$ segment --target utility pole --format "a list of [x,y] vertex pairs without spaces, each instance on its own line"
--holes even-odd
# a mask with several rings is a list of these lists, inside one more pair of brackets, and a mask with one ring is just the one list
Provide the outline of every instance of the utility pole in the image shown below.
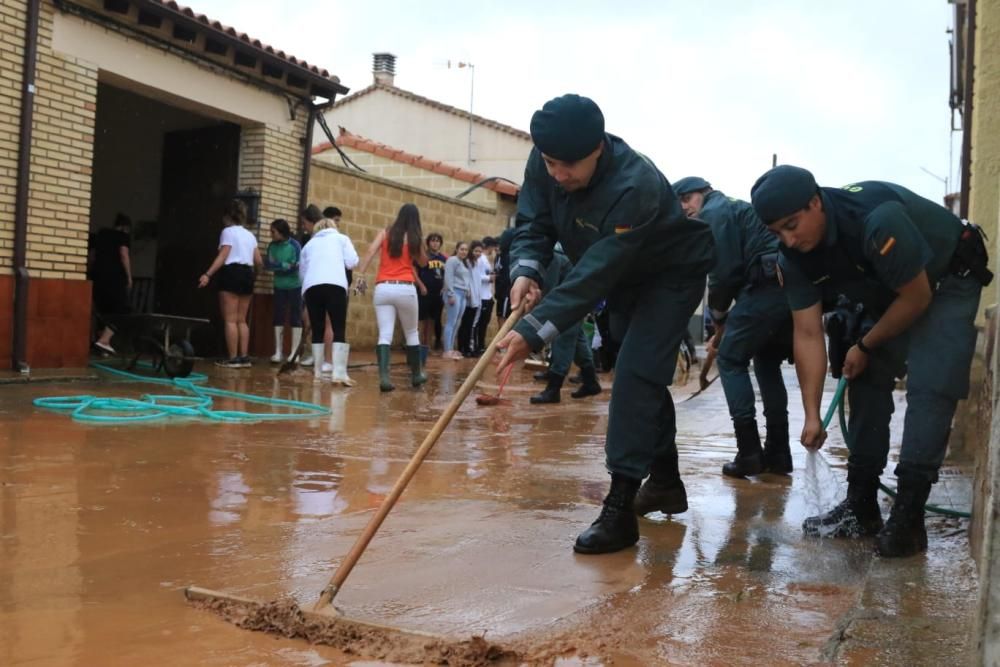
[[[467,158],[467,163],[471,168],[473,161],[472,153],[473,115],[474,89],[474,81],[475,65],[470,62],[460,62],[455,63],[455,68],[468,68],[470,71],[470,97],[469,112],[468,135]],[[447,61],[449,69],[452,65],[451,61]]]

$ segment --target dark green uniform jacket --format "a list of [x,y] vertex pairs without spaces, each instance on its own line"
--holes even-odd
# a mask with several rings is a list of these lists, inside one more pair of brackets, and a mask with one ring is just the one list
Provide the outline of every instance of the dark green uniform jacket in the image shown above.
[[791,310],[805,309],[821,301],[826,309],[835,303],[838,294],[844,294],[855,303],[863,303],[871,316],[877,319],[895,298],[898,289],[926,270],[932,289],[948,273],[963,225],[957,217],[945,208],[898,185],[876,181],[864,181],[841,188],[819,188],[827,221],[825,238],[817,248],[805,253],[781,246],[780,265]]
[[[718,316],[726,312],[735,298],[744,287],[758,281],[763,270],[761,259],[776,260],[779,242],[777,237],[762,223],[749,203],[726,196],[721,191],[711,191],[705,199],[699,218],[709,224],[714,237],[717,256],[715,267],[709,274],[709,306]],[[770,269],[773,277],[773,265]]]
[[517,221],[519,228],[511,249],[511,281],[525,275],[543,285],[545,267],[551,262],[554,244],[559,241],[574,267],[567,278],[515,327],[534,350],[540,348],[564,330],[580,321],[604,295],[613,300],[616,293],[637,290],[650,281],[675,278],[679,282],[703,276],[711,267],[715,258],[711,233],[706,223],[686,219],[665,177],[649,159],[635,151],[618,137],[606,135],[603,152],[588,188],[568,193],[549,175],[537,147],[528,158],[523,186],[518,199]]

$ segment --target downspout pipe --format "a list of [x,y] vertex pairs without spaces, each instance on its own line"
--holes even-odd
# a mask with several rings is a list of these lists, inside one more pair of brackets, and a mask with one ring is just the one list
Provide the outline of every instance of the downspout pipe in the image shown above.
[[964,102],[962,128],[961,171],[960,214],[961,219],[968,219],[969,213],[971,186],[971,160],[974,95],[974,78],[976,23],[976,0],[968,0],[966,21],[967,29],[964,58],[965,62]]
[[306,134],[304,140],[303,160],[302,164],[299,206],[295,218],[296,222],[295,229],[301,224],[301,213],[308,204],[308,195],[312,156],[312,147],[314,131],[317,116],[334,105],[334,99],[332,98],[320,105],[309,104],[309,112],[307,123]]
[[41,0],[28,0],[27,6],[20,119],[19,144],[17,164],[14,227],[14,274],[15,278],[12,365],[13,369],[27,374],[30,370],[27,360],[27,311],[30,276],[27,265],[27,233],[33,114],[36,89],[35,80],[41,5]]

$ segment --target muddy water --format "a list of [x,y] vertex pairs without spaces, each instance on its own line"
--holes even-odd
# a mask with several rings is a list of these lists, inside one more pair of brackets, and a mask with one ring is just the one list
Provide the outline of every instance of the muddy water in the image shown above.
[[[572,540],[595,517],[608,483],[602,459],[608,393],[586,401],[570,400],[568,386],[559,405],[529,406],[527,397],[538,389],[525,371],[511,377],[502,406],[480,407],[467,400],[335,601],[348,616],[460,640],[475,636],[515,648],[532,663],[569,665],[790,664],[852,659],[890,635],[867,624],[869,618],[898,619],[901,628],[934,622],[951,629],[952,642],[915,655],[955,657],[971,612],[975,580],[955,525],[932,523],[931,552],[901,568],[874,561],[868,544],[803,540],[798,527],[804,517],[831,505],[842,491],[844,449],[834,431],[825,458],[796,449],[796,475],[737,482],[721,478],[718,467],[732,456],[729,422],[719,384],[687,403],[694,386],[677,388],[679,440],[691,511],[678,517],[643,520],[638,548],[598,558],[573,555]],[[400,368],[396,393],[380,395],[373,369],[353,371],[358,386],[350,390],[314,387],[307,373],[275,380],[271,369],[217,373],[212,386],[329,405],[331,416],[281,424],[226,425],[192,422],[106,427],[82,425],[29,405],[37,395],[92,394],[134,396],[150,388],[128,383],[17,386],[0,389],[0,664],[63,665],[154,664],[187,665],[386,665],[330,648],[241,630],[185,603],[181,590],[192,584],[263,601],[290,595],[305,605],[313,601],[472,365],[431,360],[431,383],[421,392],[407,389]],[[845,622],[872,642],[830,643]]]

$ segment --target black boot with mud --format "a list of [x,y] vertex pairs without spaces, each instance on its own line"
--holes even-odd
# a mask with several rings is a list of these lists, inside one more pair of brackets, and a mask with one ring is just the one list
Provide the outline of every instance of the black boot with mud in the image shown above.
[[793,465],[789,439],[789,430],[787,419],[781,421],[767,421],[767,431],[763,451],[762,462],[763,472],[778,474],[790,474],[793,470]]
[[885,558],[897,558],[913,556],[927,550],[927,535],[924,520],[924,508],[930,492],[931,482],[919,478],[899,476],[897,494],[889,518],[876,538],[876,553]]
[[654,460],[649,478],[644,482],[636,495],[633,504],[633,508],[637,516],[644,516],[652,512],[658,511],[668,515],[679,514],[687,511],[688,506],[685,488],[678,471],[676,455],[674,457]]
[[808,518],[803,522],[803,532],[806,536],[836,538],[847,538],[854,539],[873,536],[879,533],[883,526],[883,522],[877,500],[878,476],[848,469],[848,489],[846,499],[826,513]]
[[535,404],[559,403],[561,389],[565,376],[554,373],[549,370],[548,385],[539,393],[530,397],[530,403]]
[[723,474],[730,477],[741,478],[760,474],[763,469],[761,444],[756,419],[734,421],[734,427],[737,443],[738,452],[733,461],[725,464],[722,469]]
[[592,366],[586,369],[582,369],[580,375],[581,379],[580,386],[571,393],[571,397],[575,399],[583,398],[599,394],[602,390],[601,385],[597,378],[595,368]]
[[634,545],[639,540],[638,519],[634,513],[633,502],[639,487],[639,481],[625,476],[612,473],[611,487],[604,501],[600,515],[590,527],[578,536],[574,546],[574,551],[583,554],[599,554],[616,552]]

